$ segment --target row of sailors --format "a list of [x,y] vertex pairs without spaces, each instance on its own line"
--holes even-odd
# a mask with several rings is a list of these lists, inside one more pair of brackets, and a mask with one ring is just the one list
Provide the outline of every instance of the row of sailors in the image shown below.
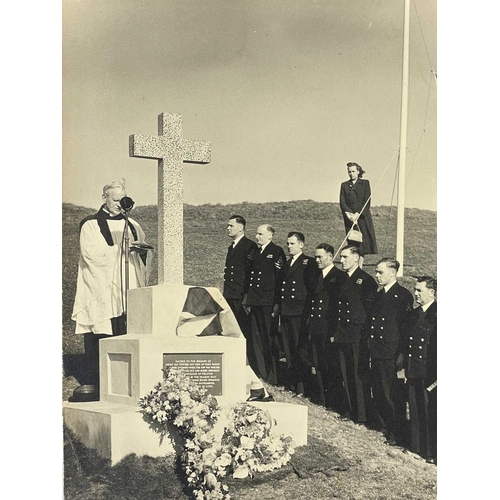
[[[287,239],[288,261],[282,248],[272,242],[275,231],[270,225],[259,226],[254,242],[244,236],[244,226],[235,215],[228,223],[228,233],[235,243],[228,248],[224,278],[224,294],[233,309],[247,340],[248,361],[258,376],[272,385],[284,384],[299,397],[307,395],[320,404],[329,407],[358,422],[379,424],[391,445],[403,442],[405,410],[398,412],[399,404],[393,400],[398,381],[396,374],[398,370],[405,369],[414,417],[425,414],[424,422],[413,421],[415,429],[426,429],[412,434],[413,438],[410,447],[427,458],[435,456],[435,444],[431,443],[433,434],[428,415],[428,399],[434,400],[438,389],[427,390],[436,380],[436,279],[425,277],[415,285],[415,293],[419,307],[413,310],[413,295],[397,282],[398,261],[386,257],[377,263],[374,278],[359,267],[359,250],[354,246],[347,246],[340,251],[341,270],[334,265],[334,248],[325,242],[317,246],[314,257],[306,256],[302,251],[305,241],[304,235],[296,231],[290,232]],[[280,379],[279,361],[286,359],[286,376]]]

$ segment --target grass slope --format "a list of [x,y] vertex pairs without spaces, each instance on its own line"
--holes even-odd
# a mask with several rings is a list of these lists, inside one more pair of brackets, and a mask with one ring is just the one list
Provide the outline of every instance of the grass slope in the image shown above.
[[[436,498],[436,467],[427,464],[419,457],[402,449],[385,446],[381,433],[339,419],[337,414],[306,401],[298,401],[276,387],[268,387],[277,401],[308,405],[309,412],[308,446],[297,450],[290,465],[281,470],[248,480],[230,481],[231,492],[236,499],[325,499],[336,498],[358,500],[370,499],[385,500],[411,499],[428,500]],[[306,234],[306,253],[312,254],[316,245],[321,242],[332,243],[337,250],[345,235],[339,207],[337,203],[321,203],[308,200],[284,203],[184,206],[185,284],[222,287],[222,268],[229,242],[225,230],[227,220],[231,214],[241,214],[248,220],[247,233],[252,238],[260,223],[271,223],[277,230],[276,243],[285,247],[287,231],[298,230]],[[65,433],[65,496],[69,499],[187,499],[174,459],[129,456],[113,467],[79,444],[69,433]],[[73,335],[74,324],[71,320],[78,265],[78,222],[95,210],[63,203],[62,217],[63,237],[63,346],[64,362],[63,399],[67,399],[78,382],[83,343],[80,336]],[[405,234],[405,262],[403,284],[411,290],[413,285],[412,275],[428,274],[436,276],[436,212],[407,208]],[[372,211],[379,249],[379,255],[367,256],[365,269],[373,275],[373,265],[381,256],[395,256],[396,212],[392,207],[373,207]],[[156,206],[136,207],[132,215],[142,226],[150,243],[156,246],[157,232]],[[157,283],[155,262],[151,283]]]

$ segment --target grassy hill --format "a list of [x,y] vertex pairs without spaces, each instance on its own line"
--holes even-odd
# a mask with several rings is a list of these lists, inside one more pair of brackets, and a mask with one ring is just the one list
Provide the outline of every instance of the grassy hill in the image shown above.
[[[436,467],[425,463],[423,459],[405,450],[386,446],[380,433],[341,419],[337,414],[304,400],[292,399],[291,395],[274,387],[268,387],[277,401],[307,405],[309,413],[308,446],[298,449],[290,465],[276,472],[264,474],[252,480],[234,480],[229,483],[234,499],[282,500],[299,499],[399,500],[404,499],[432,500],[436,499]],[[277,229],[275,243],[285,247],[286,235],[290,230],[298,230],[306,235],[306,253],[312,254],[318,242],[332,243],[337,250],[345,235],[338,203],[321,203],[308,200],[284,203],[184,206],[184,271],[186,284],[222,287],[223,266],[229,240],[225,229],[228,218],[233,214],[240,214],[248,220],[247,233],[252,239],[259,224],[270,223]],[[152,499],[187,499],[172,458],[126,457],[113,468],[99,459],[92,450],[86,450],[67,433],[65,439],[65,497],[69,499]],[[74,325],[71,314],[75,293],[79,254],[78,231],[79,221],[96,210],[63,203],[62,211],[63,261],[62,287],[63,297],[63,343],[64,365],[63,398],[67,399],[78,382],[77,361],[83,351],[82,337],[73,335]],[[436,212],[408,208],[406,212],[404,285],[412,290],[413,282],[412,275],[428,274],[436,276]],[[366,257],[364,269],[373,275],[375,262],[382,256],[395,256],[396,224],[396,209],[389,207],[373,207],[372,211],[379,249],[379,255]],[[149,243],[157,247],[157,210],[155,206],[136,207],[131,214],[144,228]],[[157,283],[156,262],[154,269],[150,285]]]
[[[191,285],[222,287],[222,271],[227,248],[230,242],[225,229],[228,218],[235,213],[247,218],[247,235],[253,239],[258,225],[269,222],[278,230],[274,242],[286,248],[286,235],[290,230],[302,231],[306,237],[305,252],[311,254],[320,242],[331,243],[337,250],[345,235],[340,209],[338,203],[324,203],[308,200],[301,201],[266,203],[261,204],[247,203],[228,205],[206,205],[196,206],[184,205],[184,283]],[[435,275],[437,266],[436,239],[437,213],[431,211],[407,208],[405,227],[405,258],[403,283],[411,289],[413,283],[409,276],[427,274]],[[62,212],[63,252],[63,324],[65,333],[72,331],[71,314],[75,292],[79,253],[78,242],[78,223],[86,216],[92,214],[96,210],[63,203]],[[396,257],[396,211],[394,207],[372,207],[372,212],[379,250],[379,255],[368,255],[365,261],[367,271],[373,274],[373,264],[382,256]],[[144,206],[133,209],[132,215],[143,227],[148,242],[157,248],[157,206]],[[156,260],[154,260],[150,285],[157,283]]]

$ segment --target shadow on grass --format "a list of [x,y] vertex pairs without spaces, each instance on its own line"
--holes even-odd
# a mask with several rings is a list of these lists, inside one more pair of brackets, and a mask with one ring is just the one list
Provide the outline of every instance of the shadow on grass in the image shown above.
[[78,441],[68,429],[64,427],[64,490],[66,500],[93,500],[185,500],[190,498],[187,488],[183,480],[183,474],[179,461],[175,456],[159,457],[138,456],[134,454],[126,456],[116,466],[111,466],[110,461],[99,456],[95,450],[88,449]]
[[[185,500],[192,497],[185,481],[180,461],[176,456],[157,457],[139,456],[132,454],[127,456],[114,466],[111,466],[110,461],[99,456],[95,450],[88,449],[77,440],[68,428],[64,427],[64,484],[65,498],[69,500],[140,500]],[[285,481],[292,475],[305,479],[317,473],[321,472],[328,476],[348,469],[348,464],[339,454],[336,448],[317,438],[309,436],[309,444],[297,449],[288,465],[278,470],[258,474],[253,478],[239,479],[225,478],[224,482],[228,485],[232,494],[236,495],[238,490],[243,491],[251,485],[256,486],[270,482]]]
[[230,489],[231,493],[235,493],[239,490],[245,490],[249,485],[256,486],[265,483],[275,483],[278,481],[286,481],[292,474],[301,479],[306,479],[317,473],[323,473],[329,477],[337,472],[348,470],[349,466],[347,461],[343,459],[335,447],[318,438],[308,435],[308,445],[297,448],[289,464],[277,470],[264,473],[258,473],[254,478],[236,479],[228,477],[225,481]]

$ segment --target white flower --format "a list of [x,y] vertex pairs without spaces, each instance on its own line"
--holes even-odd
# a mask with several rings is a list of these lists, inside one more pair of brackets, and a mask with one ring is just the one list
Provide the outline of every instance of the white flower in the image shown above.
[[202,454],[202,458],[206,465],[212,465],[216,458],[216,456],[213,448],[211,447],[203,450]]
[[236,469],[233,474],[233,478],[243,479],[244,478],[248,477],[248,468],[245,464],[244,466],[241,466]]
[[250,449],[250,450],[254,448],[255,442],[254,440],[245,436],[241,436],[240,440],[241,446],[245,449]]
[[216,459],[214,463],[214,466],[219,467],[227,467],[231,462],[231,455],[228,453],[224,453]]
[[197,425],[205,432],[208,432],[212,427],[208,422],[207,420],[203,419],[201,420],[199,420]]
[[257,418],[257,414],[252,414],[250,415],[246,415],[246,419],[249,423],[253,423]]

